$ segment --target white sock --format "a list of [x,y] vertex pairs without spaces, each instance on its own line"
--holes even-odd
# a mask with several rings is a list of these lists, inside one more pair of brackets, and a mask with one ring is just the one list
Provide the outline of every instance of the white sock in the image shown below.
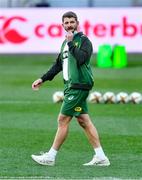
[[58,151],[51,147],[51,148],[48,152],[49,155],[53,158],[55,158],[57,154]]
[[101,146],[100,147],[94,148],[94,150],[96,154],[96,156],[102,159],[104,159],[106,157],[104,152]]

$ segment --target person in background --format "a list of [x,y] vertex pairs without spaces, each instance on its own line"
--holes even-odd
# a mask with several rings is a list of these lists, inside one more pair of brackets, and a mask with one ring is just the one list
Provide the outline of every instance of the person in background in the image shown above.
[[41,8],[39,7],[44,8],[48,7],[46,8],[51,7],[49,2],[47,1],[49,0],[41,0],[35,3],[34,1],[26,1],[24,5],[26,7],[36,7],[39,8],[37,7]]
[[44,7],[42,8],[46,7],[50,7],[50,4],[46,1],[48,0],[42,0],[34,5],[36,6],[34,7]]
[[49,151],[41,155],[31,155],[32,159],[39,164],[52,166],[56,164],[55,163],[56,156],[61,146],[64,142],[67,137],[70,122],[74,116],[76,118],[79,124],[84,130],[88,138],[88,139],[94,150],[94,155],[91,161],[82,165],[87,166],[109,166],[110,162],[104,152],[100,142],[98,133],[93,123],[92,122],[88,113],[87,102],[86,102],[89,92],[92,88],[94,83],[91,69],[90,64],[90,59],[93,51],[91,42],[86,35],[78,31],[79,22],[77,15],[73,12],[69,11],[62,15],[62,25],[66,32],[65,39],[61,47],[61,51],[58,56],[55,63],[42,77],[34,81],[32,85],[33,90],[37,90],[45,81],[50,81],[61,71],[63,71],[64,89],[64,98],[58,117],[58,128],[52,145]]

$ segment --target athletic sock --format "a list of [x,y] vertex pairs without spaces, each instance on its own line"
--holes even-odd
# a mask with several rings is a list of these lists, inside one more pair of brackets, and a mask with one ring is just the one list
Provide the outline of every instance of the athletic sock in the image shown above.
[[106,158],[105,154],[101,146],[100,147],[94,148],[94,150],[96,154],[96,156],[102,159]]
[[51,157],[55,159],[56,156],[58,151],[51,147],[51,148],[48,152],[48,153]]

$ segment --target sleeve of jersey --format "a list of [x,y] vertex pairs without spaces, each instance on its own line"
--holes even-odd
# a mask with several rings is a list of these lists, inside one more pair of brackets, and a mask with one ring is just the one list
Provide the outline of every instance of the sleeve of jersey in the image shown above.
[[81,48],[76,47],[73,43],[73,41],[70,41],[68,44],[70,53],[74,56],[77,61],[78,65],[82,65],[83,64],[91,57],[92,51],[92,44],[89,40],[88,38],[84,38],[83,40],[82,38],[82,43],[80,47]]
[[51,81],[61,70],[62,72],[62,65],[60,57],[60,53],[58,57],[56,60],[56,61],[52,66],[47,72],[47,73],[44,74],[41,78],[43,82],[47,81],[47,80]]

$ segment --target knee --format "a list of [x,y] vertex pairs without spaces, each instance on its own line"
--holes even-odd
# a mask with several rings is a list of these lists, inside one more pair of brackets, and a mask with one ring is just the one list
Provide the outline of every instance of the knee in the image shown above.
[[58,120],[58,127],[67,127],[70,121],[70,118],[66,116],[62,115],[59,115],[57,122]]
[[80,126],[85,129],[86,127],[86,122],[81,118],[77,118],[77,120]]

